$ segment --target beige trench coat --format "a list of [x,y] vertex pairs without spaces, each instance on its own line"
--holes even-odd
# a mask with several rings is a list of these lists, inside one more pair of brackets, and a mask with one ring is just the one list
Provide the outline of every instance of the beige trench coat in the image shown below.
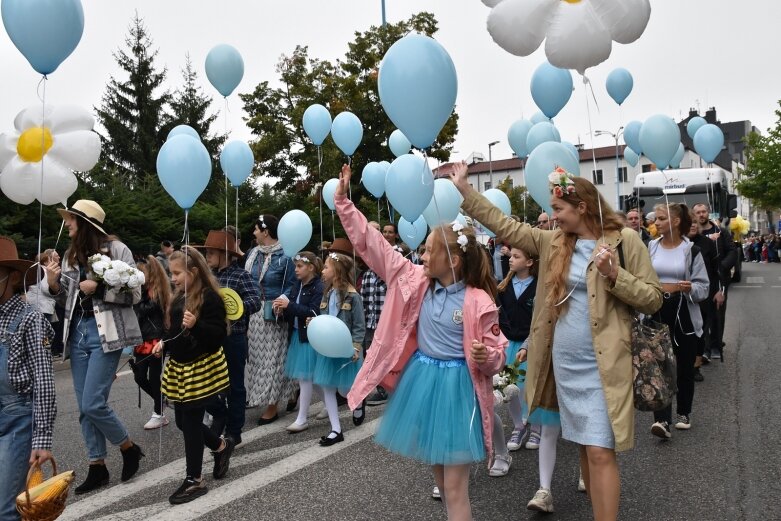
[[[636,232],[625,227],[621,232],[606,232],[605,242],[614,248],[622,244],[625,268],[619,267],[618,277],[612,288],[608,280],[599,275],[592,258],[587,267],[587,285],[593,345],[615,440],[615,449],[622,452],[634,446],[634,413],[632,387],[631,321],[634,310],[647,314],[655,313],[662,305],[662,289],[647,250]],[[507,243],[518,247],[539,258],[539,279],[542,283],[538,283],[530,335],[530,345],[525,395],[530,412],[539,407],[558,411],[555,382],[552,363],[552,349],[555,324],[549,306],[545,305],[548,262],[559,252],[564,234],[560,231],[543,231],[515,221],[505,216],[485,198],[472,191],[462,205],[465,211]]]

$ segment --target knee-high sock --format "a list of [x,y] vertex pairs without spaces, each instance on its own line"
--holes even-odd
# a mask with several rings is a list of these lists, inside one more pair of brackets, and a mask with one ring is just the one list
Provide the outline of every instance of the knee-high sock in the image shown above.
[[556,460],[557,442],[560,430],[560,427],[555,425],[542,425],[539,452],[539,462],[540,484],[541,488],[550,489],[554,469]]
[[518,395],[514,395],[508,402],[508,409],[514,425],[514,430],[519,430],[523,429],[522,406],[521,400],[524,395],[524,386],[520,386],[520,392]]
[[508,456],[508,450],[504,434],[502,421],[499,415],[494,411],[494,418],[492,438],[495,455]]
[[296,422],[297,424],[302,425],[307,423],[307,418],[312,396],[313,389],[313,385],[312,381],[304,380],[300,380],[299,383],[300,392],[299,401],[299,410]]
[[338,407],[336,397],[336,388],[332,387],[324,387],[323,390],[325,406],[328,413],[332,431],[341,432],[341,427],[338,412]]

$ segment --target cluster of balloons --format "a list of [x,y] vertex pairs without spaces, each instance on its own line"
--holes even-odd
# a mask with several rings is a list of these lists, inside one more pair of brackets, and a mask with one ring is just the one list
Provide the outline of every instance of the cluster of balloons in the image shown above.
[[319,104],[312,104],[305,110],[302,121],[304,130],[311,141],[317,146],[320,147],[330,133],[336,145],[345,155],[352,156],[362,141],[363,133],[362,123],[356,115],[348,111],[340,113],[332,121],[330,113],[327,108]]
[[220,44],[211,49],[207,55],[205,62],[205,69],[207,78],[214,88],[224,97],[231,95],[235,89],[240,83],[244,74],[244,62],[242,56],[236,48],[230,45],[224,44]]
[[362,172],[361,181],[366,189],[376,198],[378,199],[384,195],[385,191],[386,176],[391,164],[385,160],[381,162],[371,162],[366,165]]
[[634,42],[642,35],[650,18],[651,8],[649,0],[481,0],[492,9],[488,17],[488,31],[499,46],[514,55],[527,56],[534,52],[545,39],[545,52],[548,60],[552,65],[564,69],[574,69],[583,75],[587,69],[605,61],[611,54],[613,41],[624,44]]
[[61,203],[67,206],[67,200],[79,185],[73,171],[85,172],[94,167],[100,157],[101,143],[98,134],[93,131],[95,120],[90,112],[79,107],[46,105],[45,110],[38,104],[21,111],[14,120],[15,132],[0,135],[0,190],[14,202],[25,205],[37,200],[46,205]]
[[189,211],[206,188],[210,179],[212,167],[211,158],[198,133],[192,127],[185,125],[180,125],[173,128],[169,133],[165,142],[158,153],[156,164],[158,176],[163,187],[182,209]]

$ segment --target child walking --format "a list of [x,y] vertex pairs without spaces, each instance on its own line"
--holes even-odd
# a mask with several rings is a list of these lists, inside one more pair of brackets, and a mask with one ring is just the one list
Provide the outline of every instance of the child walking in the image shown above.
[[285,368],[286,377],[298,380],[300,389],[298,417],[286,428],[288,432],[297,433],[308,429],[308,413],[313,391],[313,382],[318,355],[309,343],[307,336],[307,319],[317,316],[323,296],[323,284],[320,277],[322,270],[322,260],[310,252],[303,251],[294,257],[295,271],[297,280],[287,295],[282,295],[272,303],[277,314],[283,314],[289,325],[289,345]]
[[230,437],[220,437],[202,422],[206,409],[229,385],[228,369],[222,346],[227,334],[226,312],[217,282],[202,255],[193,248],[189,247],[170,255],[169,268],[175,288],[175,294],[167,318],[168,330],[163,340],[154,347],[155,354],[164,351],[171,356],[165,367],[162,381],[164,394],[175,406],[176,425],[183,433],[186,457],[186,477],[182,484],[168,499],[171,504],[187,503],[205,494],[208,490],[201,475],[204,445],[211,449],[214,459],[213,478],[220,479],[226,475],[234,445]]
[[170,282],[163,266],[157,258],[151,255],[146,258],[146,262],[138,262],[138,269],[144,273],[146,282],[142,288],[141,301],[134,307],[143,339],[143,343],[134,347],[134,357],[130,364],[134,374],[134,378],[139,388],[153,399],[153,413],[148,422],[144,425],[144,429],[149,430],[157,429],[168,425],[169,421],[164,415],[162,410],[161,387],[162,359],[152,355],[153,347],[163,338],[165,311],[169,307],[171,299],[171,291]]
[[500,329],[495,301],[496,287],[488,257],[476,241],[473,231],[458,224],[436,227],[427,238],[421,266],[415,265],[393,249],[379,233],[367,227],[366,219],[347,197],[352,169],[344,165],[334,199],[340,219],[358,254],[388,285],[385,304],[367,359],[348,397],[350,406],[355,409],[378,384],[389,390],[393,389],[375,439],[381,445],[393,452],[431,465],[450,520],[472,520],[468,486],[470,465],[492,455],[493,405],[492,377],[504,366],[506,340]]
[[[331,432],[320,440],[320,446],[330,446],[344,440],[338,413],[338,407],[336,395],[338,389],[343,395],[350,389],[362,364],[362,346],[365,333],[365,321],[362,300],[352,284],[354,266],[352,258],[332,251],[326,258],[321,276],[324,284],[324,292],[320,307],[320,313],[336,316],[346,324],[351,333],[354,351],[352,358],[334,358],[326,357],[318,353],[313,382],[323,389],[325,405],[331,425]],[[353,423],[357,426],[361,425],[365,418],[365,401],[362,401],[360,407],[353,408]]]
[[41,312],[23,302],[21,296],[26,286],[36,284],[38,273],[32,262],[19,260],[15,243],[9,237],[0,237],[0,520],[19,520],[15,501],[17,494],[24,488],[29,466],[34,463],[41,464],[52,457],[51,449],[56,412],[56,394],[49,344],[55,334],[51,325]]
[[[496,302],[499,307],[499,322],[502,332],[509,341],[505,352],[507,365],[514,364],[521,348],[529,333],[533,310],[537,283],[534,275],[535,261],[530,255],[518,248],[512,247],[509,252],[509,269],[507,275],[498,287]],[[522,415],[521,397],[523,393],[523,380],[517,383],[521,392],[510,397],[508,407],[514,428],[509,441],[505,441],[502,421],[498,414],[494,414],[493,438],[495,454],[494,464],[489,471],[489,476],[498,477],[508,474],[512,459],[508,452],[518,450],[526,433]],[[525,353],[521,353],[519,369],[525,374],[526,367]]]

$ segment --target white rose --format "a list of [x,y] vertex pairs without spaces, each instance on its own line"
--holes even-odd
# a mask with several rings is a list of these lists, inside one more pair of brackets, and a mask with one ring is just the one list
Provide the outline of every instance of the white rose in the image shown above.
[[111,262],[111,258],[106,255],[100,255],[100,260],[104,262],[109,263]]
[[141,285],[145,284],[145,276],[143,272],[139,270],[137,270],[136,273],[136,275]]
[[500,385],[501,377],[499,374],[495,374],[494,376],[493,374],[493,386],[497,386]]
[[98,260],[92,264],[92,269],[95,274],[99,276],[102,276],[105,270],[109,267],[109,263],[106,262],[102,260]]
[[134,289],[138,287],[142,284],[137,274],[131,274],[127,282],[127,287],[130,289]]
[[123,261],[119,260],[115,260],[111,262],[112,267],[118,271],[126,271],[130,269],[129,265]]
[[103,273],[103,279],[106,285],[112,287],[116,287],[120,285],[120,275],[118,271],[112,267],[108,267]]
[[119,270],[120,280],[121,284],[124,285],[128,284],[129,281],[131,276],[131,271],[128,269],[121,269],[123,270]]

